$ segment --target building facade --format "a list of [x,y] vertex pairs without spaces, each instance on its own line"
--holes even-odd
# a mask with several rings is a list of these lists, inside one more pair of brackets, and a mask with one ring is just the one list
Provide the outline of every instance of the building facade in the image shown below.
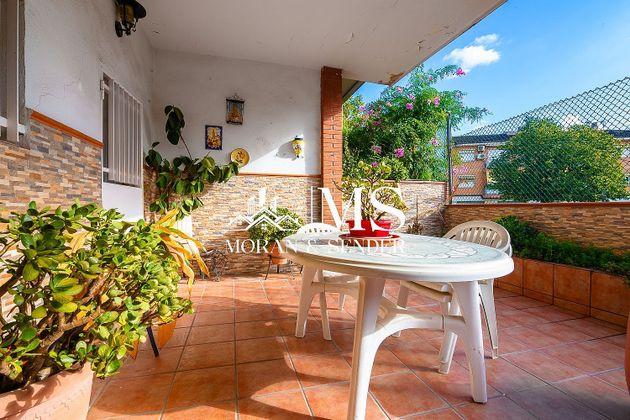
[[[564,128],[576,125],[584,125],[606,132],[622,142],[624,146],[620,157],[625,176],[627,190],[630,194],[630,112],[627,105],[630,100],[630,76],[602,86],[540,107],[516,116],[474,130],[466,134],[453,138],[453,151],[456,156],[451,169],[452,181],[452,203],[494,203],[502,200],[500,193],[492,187],[492,175],[488,168],[489,164],[501,154],[503,145],[530,119],[542,119],[551,121]],[[537,153],[534,148],[529,153]]]

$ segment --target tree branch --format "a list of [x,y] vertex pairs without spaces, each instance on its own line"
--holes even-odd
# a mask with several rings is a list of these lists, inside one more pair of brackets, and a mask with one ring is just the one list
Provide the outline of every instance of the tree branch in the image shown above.
[[49,349],[47,348],[62,337],[64,333],[73,329],[79,327],[88,323],[95,320],[100,315],[105,312],[105,308],[101,307],[96,310],[90,315],[81,319],[76,319],[70,323],[66,323],[62,324],[56,332],[40,344],[40,348]]

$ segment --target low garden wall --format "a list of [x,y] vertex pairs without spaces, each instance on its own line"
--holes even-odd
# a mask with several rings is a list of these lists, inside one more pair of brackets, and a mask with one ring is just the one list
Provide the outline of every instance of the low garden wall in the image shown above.
[[[447,205],[445,211],[445,221],[447,228],[472,220],[495,220],[503,218],[501,222],[511,233],[515,253],[526,258],[514,257],[515,269],[513,273],[497,280],[497,287],[570,310],[620,325],[626,325],[630,308],[630,286],[625,284],[624,269],[630,249],[630,203],[609,203],[481,204],[467,204]],[[518,220],[507,221],[505,216],[516,216]],[[602,269],[611,271],[617,275],[597,271]],[[567,263],[589,268],[581,268],[561,263]]]
[[436,236],[441,236],[444,228],[444,220],[442,214],[444,207],[446,192],[446,183],[442,182],[426,181],[409,180],[400,182],[400,187],[404,201],[407,207],[405,212],[406,220],[406,228],[415,222],[416,215],[423,227],[421,232],[423,235]]
[[513,257],[515,268],[511,275],[496,279],[496,286],[503,289],[576,312],[609,322],[625,326],[630,312],[630,287],[624,283],[625,278],[597,271],[560,264]]
[[556,238],[573,241],[583,245],[593,245],[612,248],[617,250],[630,251],[630,202],[606,202],[604,203],[535,203],[467,204],[454,204],[446,206],[444,216],[447,229],[471,220],[494,220],[502,216],[513,215]]

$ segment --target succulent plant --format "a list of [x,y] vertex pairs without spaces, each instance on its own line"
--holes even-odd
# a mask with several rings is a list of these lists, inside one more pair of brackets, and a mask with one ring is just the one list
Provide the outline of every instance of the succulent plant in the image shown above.
[[[0,392],[12,390],[64,370],[78,369],[88,362],[98,377],[108,377],[119,370],[128,351],[132,350],[136,341],[144,341],[147,329],[153,322],[166,323],[191,310],[191,300],[177,296],[182,270],[191,280],[193,273],[187,258],[195,257],[181,245],[184,234],[171,227],[176,213],[171,211],[157,223],[141,221],[134,223],[123,222],[121,214],[114,210],[105,210],[94,204],[75,204],[68,208],[40,209],[32,202],[24,213],[13,213],[8,219],[0,219],[0,298],[14,303],[0,318],[2,325],[0,351]],[[201,270],[208,271],[200,261]]]

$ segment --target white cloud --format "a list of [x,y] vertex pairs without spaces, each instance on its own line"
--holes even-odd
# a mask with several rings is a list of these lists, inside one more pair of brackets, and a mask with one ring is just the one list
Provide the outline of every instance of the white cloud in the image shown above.
[[492,34],[488,34],[480,36],[476,38],[475,37],[474,43],[480,45],[487,45],[496,44],[499,40],[499,36],[495,33],[490,33]]
[[493,33],[477,37],[473,43],[463,48],[457,48],[453,50],[444,57],[444,60],[460,66],[467,73],[475,67],[482,65],[486,65],[499,61],[501,54],[495,49],[488,46],[497,43],[499,39],[498,35]]

